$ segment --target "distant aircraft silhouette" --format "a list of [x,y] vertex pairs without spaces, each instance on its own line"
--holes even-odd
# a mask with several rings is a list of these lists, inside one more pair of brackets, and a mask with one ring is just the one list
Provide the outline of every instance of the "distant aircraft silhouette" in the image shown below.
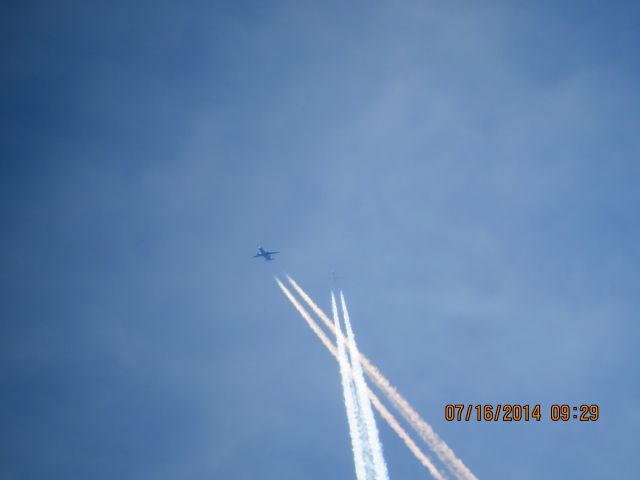
[[267,261],[271,261],[275,259],[271,257],[273,256],[272,255],[280,253],[281,252],[274,251],[270,252],[265,250],[261,247],[258,248],[258,253],[251,258],[255,258],[262,257]]

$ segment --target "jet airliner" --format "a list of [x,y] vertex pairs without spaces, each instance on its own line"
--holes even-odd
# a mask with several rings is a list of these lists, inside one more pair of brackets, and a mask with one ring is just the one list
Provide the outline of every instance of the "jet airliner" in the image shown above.
[[275,259],[271,257],[273,256],[272,255],[280,253],[280,252],[275,251],[271,252],[265,250],[261,247],[258,248],[258,253],[251,258],[255,258],[262,257],[267,261],[271,261]]

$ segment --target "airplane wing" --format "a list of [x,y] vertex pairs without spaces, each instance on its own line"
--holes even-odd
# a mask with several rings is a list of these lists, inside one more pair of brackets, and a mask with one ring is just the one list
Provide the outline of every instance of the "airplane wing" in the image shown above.
[[266,252],[264,253],[271,254],[277,254],[281,252],[277,251],[274,251],[272,252]]

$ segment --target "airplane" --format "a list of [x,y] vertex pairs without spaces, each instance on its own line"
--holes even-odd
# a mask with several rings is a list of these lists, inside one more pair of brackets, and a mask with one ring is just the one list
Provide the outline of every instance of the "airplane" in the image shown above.
[[271,257],[273,256],[272,255],[280,253],[276,251],[272,252],[264,250],[261,246],[258,249],[258,253],[251,258],[255,258],[262,257],[267,261],[271,261],[275,259]]

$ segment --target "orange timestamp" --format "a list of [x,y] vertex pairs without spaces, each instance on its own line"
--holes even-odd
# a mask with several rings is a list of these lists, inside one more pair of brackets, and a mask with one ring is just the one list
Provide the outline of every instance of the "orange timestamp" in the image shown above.
[[[527,404],[486,404],[482,405],[464,404],[446,404],[445,409],[445,421],[452,421],[501,421],[505,422],[520,421],[542,421],[542,408],[540,404],[531,405]],[[588,421],[597,421],[599,417],[599,406],[595,404],[583,404],[574,406],[567,404],[552,404],[549,410],[549,418],[553,421],[561,421],[566,422],[571,420]]]

